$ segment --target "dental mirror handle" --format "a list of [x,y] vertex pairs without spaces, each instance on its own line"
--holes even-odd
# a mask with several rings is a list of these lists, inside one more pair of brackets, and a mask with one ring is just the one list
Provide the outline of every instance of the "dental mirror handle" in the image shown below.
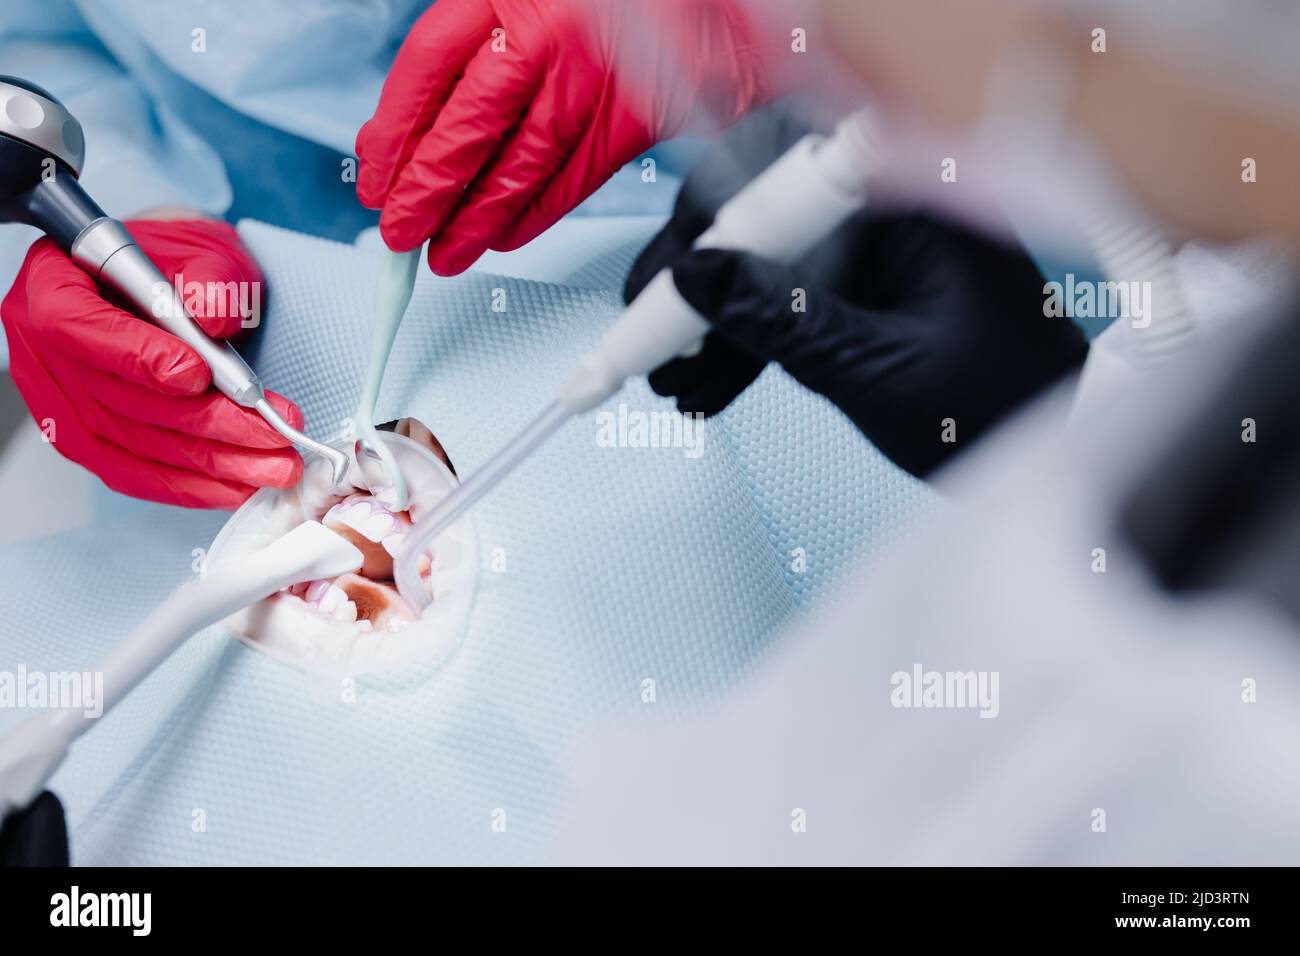
[[[180,588],[142,621],[94,670],[103,675],[102,712],[107,713],[194,633],[281,589],[300,582],[331,577],[359,569],[364,557],[354,545],[316,521],[303,523],[254,554],[221,565],[190,586]],[[39,794],[67,754],[69,746],[92,725],[80,709],[50,710],[22,723],[0,739],[0,816],[25,806]]]

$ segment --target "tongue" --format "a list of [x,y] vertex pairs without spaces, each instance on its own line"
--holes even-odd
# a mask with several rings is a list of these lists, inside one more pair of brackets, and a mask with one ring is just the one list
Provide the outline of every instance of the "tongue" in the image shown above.
[[400,597],[393,586],[366,579],[358,575],[349,573],[334,580],[334,585],[344,591],[356,607],[356,620],[369,620],[375,630],[392,630],[414,621],[416,617],[407,604]]
[[327,525],[330,529],[338,533],[360,550],[364,558],[360,573],[363,577],[375,581],[391,581],[393,577],[393,556],[386,550],[381,542],[373,541],[355,529],[340,523]]

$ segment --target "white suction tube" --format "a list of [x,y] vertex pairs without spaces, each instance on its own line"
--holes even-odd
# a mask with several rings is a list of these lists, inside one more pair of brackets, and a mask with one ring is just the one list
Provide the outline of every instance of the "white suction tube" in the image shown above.
[[[786,264],[798,260],[865,203],[868,181],[880,164],[876,130],[868,112],[858,111],[841,122],[832,136],[807,135],[720,208],[711,227],[696,240],[695,248],[740,249]],[[670,269],[664,268],[606,331],[599,345],[582,359],[561,386],[557,398],[573,414],[591,409],[615,393],[626,378],[650,372],[676,356],[695,354],[709,326],[677,292]]]
[[[420,612],[432,601],[418,573],[420,560],[437,536],[491,489],[572,416],[593,408],[617,392],[627,378],[648,373],[676,356],[695,354],[710,326],[677,292],[670,269],[664,268],[614,322],[594,349],[580,360],[560,387],[555,400],[500,452],[434,508],[410,533],[404,549],[395,564],[395,579],[403,600]],[[882,163],[874,121],[864,109],[843,120],[831,136],[810,135],[803,138],[720,208],[711,227],[696,240],[695,248],[742,249],[782,263],[791,263],[808,252],[867,202],[867,185]]]
[[1140,284],[1145,311],[1141,319],[1131,315],[1127,298],[1123,299],[1123,314],[1093,340],[1075,392],[1072,414],[1076,416],[1095,406],[1106,407],[1109,398],[1134,380],[1145,376],[1153,366],[1177,356],[1196,339],[1196,327],[1181,286],[1172,244],[1157,231],[1144,225],[1106,220],[1085,222],[1082,227],[1106,279],[1126,296]]
[[[195,632],[264,597],[290,585],[353,571],[362,565],[362,555],[354,545],[318,522],[306,522],[240,562],[223,565],[196,583],[178,590],[154,611],[95,668],[102,677],[102,714],[117,704]],[[50,709],[17,725],[0,740],[0,817],[28,805],[41,791],[65,757],[71,744],[94,724],[80,709]]]

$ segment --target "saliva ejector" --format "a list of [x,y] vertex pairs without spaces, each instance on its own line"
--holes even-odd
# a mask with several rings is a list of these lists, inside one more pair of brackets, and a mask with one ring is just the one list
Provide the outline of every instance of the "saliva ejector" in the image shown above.
[[[525,459],[569,418],[592,409],[614,395],[629,377],[646,374],[675,357],[696,355],[710,327],[677,292],[670,269],[663,269],[613,323],[596,347],[581,359],[561,385],[553,401],[506,446],[438,504],[413,529],[395,565],[395,579],[401,596],[419,613],[432,602],[419,571],[421,558],[435,538]],[[804,137],[720,208],[711,227],[698,238],[694,247],[745,250],[786,264],[801,258],[865,203],[868,181],[879,166],[880,156],[874,124],[868,112],[860,111],[842,121],[831,136],[812,134]]]

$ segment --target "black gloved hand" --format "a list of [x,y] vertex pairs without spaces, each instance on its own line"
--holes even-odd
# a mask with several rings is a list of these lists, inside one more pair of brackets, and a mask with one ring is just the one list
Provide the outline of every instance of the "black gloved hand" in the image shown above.
[[9,813],[0,826],[0,867],[35,866],[68,866],[70,861],[68,834],[64,811],[58,798],[51,792],[43,791],[27,808]]
[[[836,403],[891,460],[916,475],[925,475],[1019,404],[1082,363],[1088,345],[1069,319],[1044,316],[1043,277],[1025,253],[924,215],[860,212],[792,268],[747,254],[720,250],[689,251],[694,239],[710,225],[718,207],[808,130],[771,108],[745,118],[690,175],[678,197],[671,220],[642,253],[630,272],[623,295],[628,302],[663,268],[671,265],[677,290],[713,326],[698,356],[670,361],[648,377],[657,394],[677,397],[679,410],[713,415],[727,406],[773,360],[797,380]],[[953,419],[956,442],[944,441],[944,419]]]

